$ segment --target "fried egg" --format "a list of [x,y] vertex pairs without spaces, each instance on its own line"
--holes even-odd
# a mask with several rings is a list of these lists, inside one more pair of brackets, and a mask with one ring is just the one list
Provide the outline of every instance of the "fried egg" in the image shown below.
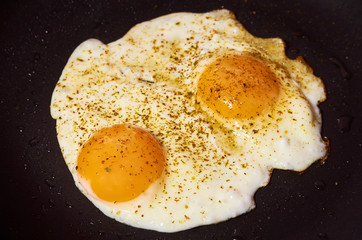
[[119,40],[106,44],[94,39],[87,40],[75,49],[64,69],[53,93],[51,104],[51,115],[56,121],[57,136],[62,153],[77,186],[84,195],[106,215],[122,223],[136,227],[164,232],[174,232],[227,220],[249,211],[255,207],[254,194],[258,188],[267,185],[273,168],[303,171],[314,162],[325,157],[327,153],[327,145],[321,137],[321,115],[317,105],[326,98],[324,86],[321,79],[313,75],[312,69],[300,58],[293,60],[286,58],[283,41],[279,38],[263,39],[255,37],[246,31],[229,10],[218,10],[207,13],[175,13],[138,24]]

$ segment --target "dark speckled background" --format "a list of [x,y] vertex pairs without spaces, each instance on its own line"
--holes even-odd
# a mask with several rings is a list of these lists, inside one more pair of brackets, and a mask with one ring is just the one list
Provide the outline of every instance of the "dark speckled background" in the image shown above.
[[[362,239],[362,103],[361,99],[362,81],[361,57],[362,53],[362,2],[357,0],[334,0],[298,1],[278,0],[220,1],[212,0],[190,1],[127,1],[48,1],[44,0],[28,1],[11,1],[1,4],[0,11],[1,77],[0,81],[1,167],[1,235],[8,239],[212,239],[314,240]],[[331,153],[325,164],[316,163],[301,175],[293,172],[275,170],[269,185],[259,190],[255,196],[257,208],[249,213],[222,223],[197,228],[173,234],[166,234],[129,227],[106,217],[87,200],[76,188],[61,155],[56,138],[55,121],[50,117],[49,108],[52,91],[68,58],[76,46],[88,38],[97,38],[107,43],[121,38],[134,24],[172,12],[185,11],[203,12],[223,7],[233,10],[237,17],[250,32],[259,37],[280,37],[287,42],[287,53],[290,57],[303,56],[325,83],[329,99],[320,105],[324,118],[323,135],[329,137],[331,144]]]

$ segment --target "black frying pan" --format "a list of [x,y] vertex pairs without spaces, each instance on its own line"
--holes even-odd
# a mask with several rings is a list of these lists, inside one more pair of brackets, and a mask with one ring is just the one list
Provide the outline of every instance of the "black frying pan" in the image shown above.
[[[361,114],[362,66],[361,62],[362,46],[362,2],[357,0],[279,1],[246,0],[224,1],[209,0],[195,1],[135,1],[87,1],[81,2],[48,0],[28,1],[17,1],[11,0],[1,6],[1,57],[1,145],[2,154],[1,177],[1,234],[11,239],[245,239],[309,239],[344,239],[355,240],[362,239],[362,163]],[[259,37],[280,37],[287,42],[287,54],[292,58],[302,55],[325,83],[329,99],[320,105],[323,115],[323,134],[329,138],[331,143],[331,153],[325,164],[315,163],[302,174],[288,171],[275,170],[269,185],[259,190],[255,196],[257,208],[249,213],[222,223],[200,227],[179,233],[169,234],[133,228],[119,223],[105,216],[84,197],[75,186],[61,155],[56,138],[55,121],[51,119],[49,112],[50,99],[54,87],[68,58],[75,47],[88,38],[97,38],[107,43],[121,38],[134,24],[173,12],[186,11],[203,12],[224,7],[234,11],[237,17],[250,32]]]

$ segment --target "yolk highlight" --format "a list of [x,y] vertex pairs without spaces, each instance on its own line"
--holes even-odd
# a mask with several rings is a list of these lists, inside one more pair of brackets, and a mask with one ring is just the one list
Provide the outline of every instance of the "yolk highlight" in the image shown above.
[[143,129],[123,124],[119,124],[95,132],[82,148],[78,157],[77,167],[78,175],[89,182],[94,193],[100,198],[106,201],[113,202],[122,202],[134,199],[147,189],[151,184],[161,176],[165,163],[165,155],[163,150],[156,138],[147,131]]
[[208,66],[200,76],[197,87],[197,94],[199,98],[205,104],[212,110],[217,113],[226,118],[236,118],[236,119],[257,117],[273,106],[277,100],[279,95],[279,84],[275,74],[271,71],[269,67],[260,60],[252,56],[246,55],[228,55],[217,59]]

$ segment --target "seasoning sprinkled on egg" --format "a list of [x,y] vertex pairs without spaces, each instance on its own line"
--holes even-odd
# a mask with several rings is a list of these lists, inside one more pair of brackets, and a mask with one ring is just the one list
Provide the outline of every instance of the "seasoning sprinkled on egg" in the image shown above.
[[273,168],[302,171],[314,162],[327,156],[328,147],[321,137],[321,116],[317,105],[326,98],[323,83],[302,59],[291,60],[285,56],[283,40],[277,38],[263,39],[251,36],[228,10],[217,10],[206,13],[175,13],[138,24],[119,40],[106,44],[94,39],[87,40],[75,49],[64,69],[53,93],[51,105],[51,115],[57,122],[57,135],[62,154],[78,188],[90,201],[106,215],[122,223],[136,227],[164,232],[174,232],[224,221],[247,212],[254,208],[254,193],[269,182],[271,172]]

